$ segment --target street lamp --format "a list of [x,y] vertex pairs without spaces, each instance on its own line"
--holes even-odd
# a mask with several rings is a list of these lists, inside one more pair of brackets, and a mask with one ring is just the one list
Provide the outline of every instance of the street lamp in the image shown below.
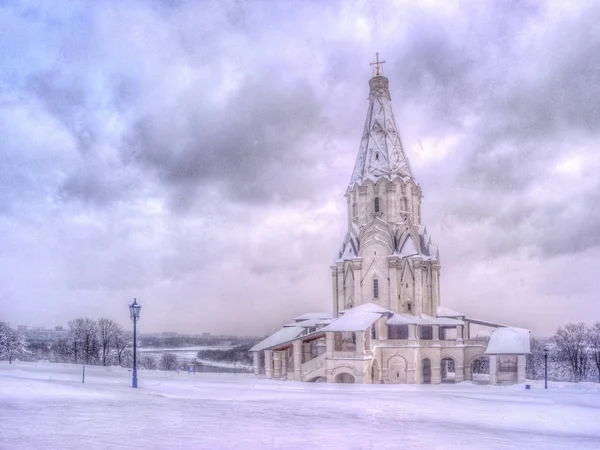
[[137,388],[137,375],[136,356],[137,351],[136,332],[136,327],[137,321],[140,316],[141,304],[140,306],[137,302],[135,298],[134,301],[129,307],[130,312],[130,316],[134,324],[133,339],[133,371],[132,388]]
[[545,389],[547,389],[548,388],[547,383],[547,372],[548,354],[548,348],[544,348],[544,352],[545,368],[544,380],[545,384]]

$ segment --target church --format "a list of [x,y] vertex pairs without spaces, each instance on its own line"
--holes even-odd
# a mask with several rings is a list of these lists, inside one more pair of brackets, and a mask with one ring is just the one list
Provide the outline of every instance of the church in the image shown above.
[[[422,191],[414,176],[399,134],[393,111],[388,79],[380,74],[381,63],[377,57],[375,75],[369,81],[369,101],[366,119],[356,161],[345,196],[347,212],[346,235],[331,268],[332,284],[332,307],[330,312],[307,313],[294,319],[251,349],[254,373],[265,377],[310,382],[438,384],[444,382],[458,382],[482,378],[492,384],[523,382],[525,378],[525,356],[529,351],[529,331],[476,319],[442,306],[440,292],[440,253],[421,218]],[[487,367],[488,375],[480,374],[479,367]],[[491,331],[474,333],[474,327]]]

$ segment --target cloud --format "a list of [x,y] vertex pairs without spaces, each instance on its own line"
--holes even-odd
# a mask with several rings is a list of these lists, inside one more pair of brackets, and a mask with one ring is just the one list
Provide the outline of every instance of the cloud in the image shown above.
[[[596,149],[599,131],[598,26],[600,8],[593,2],[564,5],[535,2],[375,2],[268,2],[229,2],[207,3],[133,1],[124,3],[87,2],[57,9],[23,2],[0,6],[0,38],[5,45],[0,66],[0,271],[0,315],[15,323],[59,324],[81,314],[121,317],[123,306],[134,296],[144,300],[146,329],[263,334],[305,310],[324,310],[331,306],[329,265],[345,232],[344,193],[357,152],[367,104],[369,69],[375,50],[385,59],[384,74],[388,76],[398,125],[414,171],[425,193],[423,212],[443,261],[443,302],[493,320],[517,315],[538,332],[549,333],[567,312],[573,321],[586,319],[596,287],[581,277],[559,284],[582,261],[590,262],[600,253],[599,162]],[[551,305],[552,313],[539,322],[531,319],[543,305]]]

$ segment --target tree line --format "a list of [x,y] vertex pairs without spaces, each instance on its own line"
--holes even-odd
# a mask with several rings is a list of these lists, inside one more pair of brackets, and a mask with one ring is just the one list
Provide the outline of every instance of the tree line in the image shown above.
[[73,363],[91,365],[130,365],[132,357],[132,340],[131,333],[125,330],[113,320],[105,318],[96,319],[88,318],[77,318],[68,322],[68,332],[65,338],[59,339],[51,344],[47,343],[27,343],[22,333],[9,327],[6,323],[0,322],[0,357],[7,359],[11,362],[15,358],[27,360],[47,360],[51,362]]
[[548,379],[556,381],[596,381],[600,382],[600,321],[592,325],[588,325],[584,323],[568,324],[563,327],[559,327],[556,333],[547,345],[543,345],[538,341],[532,338],[531,347],[531,352],[527,357],[526,374],[528,379],[543,379],[545,360],[544,349],[548,349]]

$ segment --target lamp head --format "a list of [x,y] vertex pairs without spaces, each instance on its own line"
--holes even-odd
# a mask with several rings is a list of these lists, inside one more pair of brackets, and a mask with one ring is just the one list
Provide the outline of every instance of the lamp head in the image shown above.
[[130,315],[131,319],[135,321],[135,320],[139,319],[140,315],[141,306],[137,302],[135,298],[134,301],[130,306],[129,304]]

